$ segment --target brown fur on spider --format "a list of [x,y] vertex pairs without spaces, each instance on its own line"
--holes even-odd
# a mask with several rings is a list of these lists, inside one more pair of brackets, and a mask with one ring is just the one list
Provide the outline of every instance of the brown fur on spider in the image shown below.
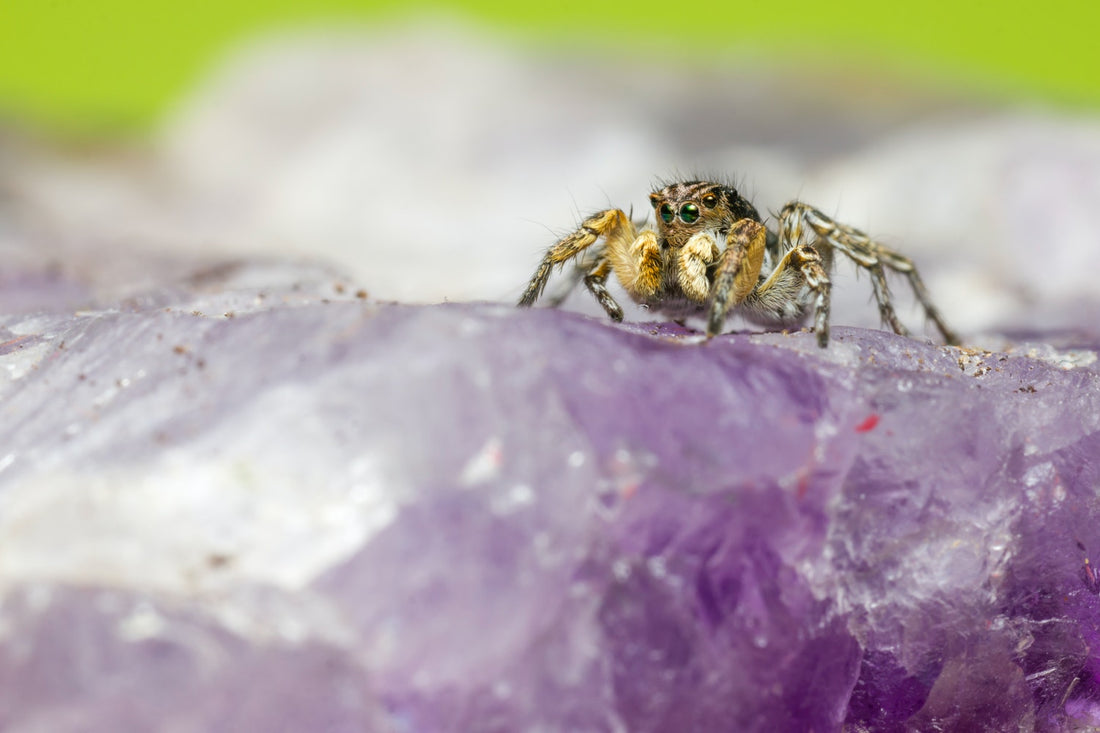
[[656,214],[655,225],[638,228],[621,209],[605,209],[585,219],[579,227],[549,248],[517,305],[532,306],[541,296],[553,268],[577,259],[577,275],[614,321],[622,321],[623,311],[604,285],[612,271],[633,301],[679,320],[696,315],[707,315],[707,337],[719,334],[732,308],[740,308],[749,320],[770,327],[784,328],[802,324],[813,305],[813,327],[819,346],[826,347],[829,339],[830,279],[834,252],[840,251],[869,272],[882,321],[900,335],[909,335],[893,309],[885,275],[886,268],[906,276],[920,304],[949,345],[959,342],[936,309],[912,261],[878,243],[859,230],[838,223],[811,206],[794,200],[779,211],[777,231],[767,230],[754,206],[731,186],[702,180],[667,184],[649,196]]

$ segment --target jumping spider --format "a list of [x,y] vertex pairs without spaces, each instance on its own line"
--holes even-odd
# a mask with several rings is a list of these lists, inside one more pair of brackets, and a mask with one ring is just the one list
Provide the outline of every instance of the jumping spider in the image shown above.
[[[656,228],[644,225],[639,229],[621,209],[605,209],[585,219],[578,229],[549,248],[517,305],[530,307],[541,296],[553,268],[579,257],[576,274],[613,320],[622,321],[623,312],[604,285],[612,270],[632,300],[681,321],[689,316],[707,314],[707,337],[718,335],[732,307],[743,308],[748,319],[766,326],[787,327],[803,323],[812,302],[814,313],[814,329],[819,346],[827,347],[831,271],[834,251],[840,251],[869,272],[882,321],[900,335],[909,335],[893,309],[885,276],[885,268],[906,275],[917,299],[949,345],[958,341],[935,308],[912,261],[878,243],[859,230],[838,223],[811,206],[794,200],[784,206],[778,216],[777,233],[766,228],[755,207],[730,185],[703,181],[688,181],[669,184],[649,195],[656,214]],[[589,251],[602,238],[603,244]]]

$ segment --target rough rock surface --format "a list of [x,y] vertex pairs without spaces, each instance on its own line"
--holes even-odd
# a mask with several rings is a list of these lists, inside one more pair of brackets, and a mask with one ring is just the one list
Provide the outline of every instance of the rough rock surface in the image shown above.
[[[199,90],[146,149],[62,150],[0,137],[0,731],[753,731],[1100,730],[1100,399],[1095,199],[1100,186],[1100,128],[1093,119],[1013,112],[816,74],[785,78],[735,63],[702,73],[660,60],[526,57],[475,37],[321,35],[257,46]],[[610,202],[643,210],[651,176],[691,168],[728,174],[767,211],[798,195],[915,257],[936,300],[972,348],[946,348],[876,330],[868,283],[837,271],[831,348],[819,351],[810,335],[733,333],[705,342],[692,330],[653,322],[637,308],[617,327],[582,293],[559,311],[518,311],[504,304],[397,305],[386,301],[515,300],[551,235]]]
[[189,276],[151,294],[83,311],[4,316],[0,359],[8,374],[0,430],[0,727],[4,730],[648,731],[963,730],[1066,730],[1100,724],[1100,584],[1087,558],[1100,550],[1100,369],[1097,336],[1062,336],[1053,343],[1005,342],[998,353],[936,346],[878,331],[836,327],[831,348],[821,352],[809,334],[731,334],[706,342],[690,329],[642,322],[620,326],[570,313],[492,305],[402,306],[371,301],[323,270],[273,264],[231,266]]

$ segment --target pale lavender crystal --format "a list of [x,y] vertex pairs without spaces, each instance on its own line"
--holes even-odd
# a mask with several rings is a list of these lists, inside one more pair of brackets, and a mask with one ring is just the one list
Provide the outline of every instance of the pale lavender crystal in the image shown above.
[[[689,329],[495,305],[397,306],[358,298],[327,272],[277,265],[215,269],[151,293],[73,311],[4,316],[0,358],[13,379],[3,386],[0,432],[0,730],[612,731],[1069,730],[1100,724],[1100,582],[1087,558],[1100,554],[1100,339],[1092,332],[1005,341],[1001,353],[946,348],[880,331],[836,327],[826,352],[807,334],[732,334],[706,342]],[[59,281],[49,287],[78,299],[80,287]]]

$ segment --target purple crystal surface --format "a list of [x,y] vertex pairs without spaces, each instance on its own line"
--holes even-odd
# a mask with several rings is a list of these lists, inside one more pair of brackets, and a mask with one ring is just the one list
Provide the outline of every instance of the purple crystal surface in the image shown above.
[[[1095,203],[1100,184],[1100,127],[1091,119],[1000,108],[843,73],[678,67],[663,57],[525,56],[477,35],[412,29],[402,35],[309,32],[248,47],[190,95],[146,144],[61,147],[0,129],[0,732],[378,731],[389,733],[512,731],[1071,731],[1100,729],[1100,388]],[[832,345],[820,351],[810,335],[731,333],[709,341],[633,307],[617,327],[583,291],[552,312],[496,304],[394,305],[489,298],[513,303],[549,239],[585,211],[615,205],[643,212],[652,176],[693,169],[728,173],[764,212],[798,196],[913,257],[941,309],[973,348],[947,348],[877,330],[868,286],[842,264],[835,273]],[[916,326],[920,314],[902,300],[902,320]]]
[[1100,379],[1096,336],[1083,331],[1037,343],[1006,339],[998,352],[941,347],[880,331],[835,327],[831,348],[819,351],[810,334],[732,334],[706,341],[689,329],[487,304],[400,307],[355,296],[323,269],[244,264],[181,279],[171,287],[82,311],[4,316],[0,359],[12,377],[4,387],[0,469],[0,728],[6,730],[645,731],[1074,730],[1100,724],[1100,583],[1088,558],[1100,552]]

